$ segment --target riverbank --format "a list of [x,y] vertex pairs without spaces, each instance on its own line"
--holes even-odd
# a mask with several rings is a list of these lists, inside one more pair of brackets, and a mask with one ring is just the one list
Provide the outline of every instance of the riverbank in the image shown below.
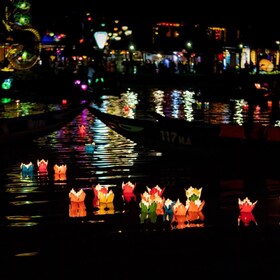
[[224,98],[239,97],[253,88],[255,83],[264,84],[268,87],[277,90],[277,95],[280,95],[279,85],[280,85],[280,74],[253,74],[243,73],[237,74],[233,73],[213,74],[201,75],[203,74],[150,74],[146,73],[134,74],[104,73],[104,80],[97,83],[93,83],[86,91],[80,90],[79,86],[75,86],[75,80],[78,78],[73,74],[65,73],[61,73],[57,75],[51,72],[50,73],[36,72],[29,70],[28,71],[14,72],[13,77],[12,88],[7,91],[2,90],[0,95],[18,98],[34,99],[39,97],[48,100],[58,98],[82,97],[84,96],[89,97],[92,95],[86,93],[103,94],[117,94],[128,89],[128,88],[135,91],[151,89],[152,88],[162,90],[170,88],[181,90],[181,89],[192,90],[206,96],[211,97]]

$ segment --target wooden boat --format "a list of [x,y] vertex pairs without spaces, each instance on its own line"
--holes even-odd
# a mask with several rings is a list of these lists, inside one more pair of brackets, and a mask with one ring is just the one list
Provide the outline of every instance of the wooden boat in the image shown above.
[[153,118],[149,119],[135,119],[123,117],[102,112],[92,105],[87,108],[98,118],[109,127],[123,136],[131,140],[140,145],[162,152],[167,155],[180,155],[183,153],[212,153],[215,157],[219,153],[224,153],[236,155],[243,155],[247,156],[252,155],[260,156],[262,154],[274,153],[280,150],[280,128],[276,127],[264,126],[255,124],[255,125],[242,126],[235,124],[211,124],[196,122],[188,122],[184,120],[173,119],[161,116],[155,113],[152,113]]
[[69,122],[76,116],[80,113],[88,106],[88,102],[84,101],[81,101],[68,106],[64,109],[57,110],[25,116],[10,118],[0,118],[0,144],[4,144],[17,142],[18,143],[23,142],[34,139],[47,134],[51,132],[59,129],[65,125]]

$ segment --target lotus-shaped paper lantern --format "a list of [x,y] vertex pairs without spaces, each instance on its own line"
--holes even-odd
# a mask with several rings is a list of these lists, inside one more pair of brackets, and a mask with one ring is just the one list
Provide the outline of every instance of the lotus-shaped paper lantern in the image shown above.
[[31,162],[27,163],[29,164],[21,163],[20,167],[22,172],[22,177],[24,178],[28,178],[33,177],[34,173],[34,164]]
[[141,200],[139,204],[140,210],[141,208],[140,218],[140,222],[143,223],[144,223],[145,220],[150,221],[153,223],[155,223],[157,219],[156,208],[157,210],[157,203],[154,201],[149,193],[145,191],[142,195],[141,193]]
[[132,184],[129,180],[127,183],[122,182],[122,196],[124,201],[130,203],[128,202],[135,201],[136,201],[136,195],[134,193],[134,189],[135,191],[136,184]]
[[157,195],[162,196],[165,189],[166,188],[160,188],[157,184],[155,187],[151,188],[147,187],[149,186],[146,187],[148,192],[151,196],[153,196]]
[[251,213],[254,208],[257,202],[256,200],[253,204],[247,196],[246,198],[242,200],[239,197],[238,199],[238,203],[240,211],[240,212],[244,212]]
[[57,181],[65,181],[67,177],[66,176],[67,166],[66,164],[62,164],[62,165],[55,164],[53,168],[54,168],[54,180]]
[[173,206],[173,211],[174,215],[185,216],[186,216],[187,210],[186,206],[185,206],[178,198],[176,202]]
[[[93,206],[94,208],[98,208],[100,203],[100,193],[107,195],[109,191],[108,186],[102,186],[99,184],[98,184],[94,187],[93,185],[92,187],[93,193],[94,191]],[[103,200],[104,200],[104,198],[102,198]],[[105,197],[105,201],[106,199]]]
[[202,191],[202,188],[198,189],[191,186],[187,189],[185,189],[185,193],[187,198],[186,202],[186,206],[187,210],[191,212],[195,212],[202,211],[203,208],[205,204],[205,201],[201,201],[200,199]]
[[173,206],[173,217],[171,223],[172,229],[176,228],[178,229],[182,229],[186,227],[187,226],[185,222],[186,222],[186,218],[187,210],[185,205],[178,199],[177,200]]
[[247,196],[246,198],[242,200],[239,198],[238,197],[238,202],[240,213],[238,219],[238,225],[240,225],[240,221],[242,221],[244,225],[244,226],[248,226],[252,223],[255,223],[253,224],[257,225],[257,223],[252,211],[254,209],[257,202],[256,200],[253,204]]
[[69,209],[69,217],[85,217],[87,213],[86,212],[86,207],[84,202],[86,195],[86,194],[83,189],[81,189],[77,192],[72,188],[70,192],[69,193],[70,202]]
[[197,188],[193,188],[191,185],[188,189],[185,189],[185,193],[188,200],[194,201],[198,199],[200,199],[202,190],[202,188],[198,189]]
[[47,166],[48,168],[48,160],[40,159],[42,160],[37,160],[37,165],[39,174],[44,174],[48,173]]
[[60,164],[62,165],[55,164],[54,167],[54,172],[57,174],[61,174],[59,175],[63,174],[66,174],[67,169],[67,165],[65,164]]
[[91,142],[93,143],[86,143],[85,146],[85,151],[87,154],[91,154],[94,153],[95,147],[95,142]]
[[33,173],[34,171],[34,164],[31,162],[30,162],[26,164],[25,163],[21,163],[20,167],[22,172],[25,173]]
[[164,206],[165,198],[161,197],[157,195],[154,200],[155,201],[157,206],[156,209],[156,214],[159,215],[163,215],[164,213]]
[[145,192],[144,193],[139,195],[141,195],[141,200],[139,204],[140,207],[142,212],[149,213],[156,212],[157,206],[156,200],[155,202],[152,197],[149,193]]
[[98,193],[99,203],[99,207],[101,204],[105,204],[112,203],[114,199],[114,192],[112,190],[108,191],[107,193],[105,193],[101,191]]
[[173,211],[173,207],[175,203],[176,202],[172,200],[168,198],[168,199],[165,200],[164,205],[164,210],[163,221],[172,221],[174,212]]

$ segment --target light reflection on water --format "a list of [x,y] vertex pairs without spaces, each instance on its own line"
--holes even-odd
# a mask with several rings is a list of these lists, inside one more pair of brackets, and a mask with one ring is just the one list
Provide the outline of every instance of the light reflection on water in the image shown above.
[[[86,199],[87,215],[73,221],[78,222],[82,220],[91,223],[100,221],[99,215],[126,214],[128,210],[122,198],[121,183],[129,180],[136,183],[137,202],[134,206],[138,211],[134,219],[139,219],[140,210],[139,206],[140,194],[144,192],[147,186],[152,187],[158,185],[166,188],[165,197],[174,200],[186,201],[184,189],[190,186],[203,188],[202,195],[206,203],[204,213],[206,226],[222,224],[237,225],[238,209],[237,201],[239,197],[249,196],[258,203],[254,212],[259,225],[265,224],[279,225],[280,198],[279,194],[280,178],[278,174],[273,172],[263,163],[254,163],[252,167],[255,171],[243,170],[244,164],[239,167],[229,162],[228,166],[216,162],[214,158],[208,160],[208,164],[203,163],[200,159],[178,159],[178,162],[170,162],[163,159],[160,152],[139,146],[111,130],[86,109],[81,114],[60,130],[38,139],[16,161],[4,167],[1,182],[1,225],[23,227],[60,221],[68,222],[74,220],[68,215],[69,205],[69,192],[72,188],[77,189],[83,189],[86,193]],[[248,120],[250,111],[254,122],[268,124],[270,120],[271,106],[266,104],[254,105],[254,110],[249,110],[247,101],[243,99],[237,100],[231,99],[227,102],[216,101],[198,100],[193,92],[185,90],[153,90],[142,92],[136,92],[129,90],[115,96],[106,95],[99,98],[94,102],[104,111],[131,118],[150,118],[147,112],[152,109],[164,115],[184,119],[188,121],[202,121],[210,123],[235,123],[242,124]],[[93,195],[91,187],[99,183],[113,190],[115,197],[113,209],[94,209],[92,203]],[[48,173],[41,177],[36,171],[31,176],[23,177],[20,168],[21,162],[36,162],[41,159],[49,160]],[[54,164],[67,164],[66,176],[62,178],[56,178],[53,168]],[[27,109],[22,104],[18,114],[39,110],[43,109],[42,105],[28,104]],[[85,144],[93,141],[96,145],[94,152],[88,155],[85,150]],[[163,224],[160,215],[155,223]],[[83,134],[79,128],[82,124],[86,130]]]

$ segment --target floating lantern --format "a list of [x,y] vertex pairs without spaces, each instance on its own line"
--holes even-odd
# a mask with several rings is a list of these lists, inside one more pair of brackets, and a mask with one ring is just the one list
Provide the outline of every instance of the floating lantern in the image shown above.
[[246,198],[242,200],[239,198],[238,197],[238,202],[240,213],[238,219],[238,224],[240,227],[240,221],[242,221],[244,225],[244,226],[248,226],[253,223],[253,224],[257,225],[256,219],[252,213],[253,208],[254,209],[257,202],[256,200],[253,204],[247,196]]
[[205,200],[201,201],[200,198],[202,192],[202,188],[198,189],[199,188],[193,188],[192,186],[187,189],[185,189],[185,193],[187,198],[186,202],[186,206],[187,210],[191,212],[195,212],[202,211],[203,208],[205,204]]
[[57,181],[64,181],[67,179],[66,175],[67,167],[66,163],[65,165],[59,165],[55,164],[54,167],[54,180]]
[[34,171],[34,164],[31,162],[27,163],[29,164],[21,163],[20,167],[22,171],[22,172],[33,173]]
[[47,166],[48,168],[48,160],[40,159],[42,160],[37,160],[37,165],[39,174],[44,174],[48,173]]
[[60,165],[56,164],[54,166],[54,172],[57,174],[66,174],[67,169],[67,165],[65,164]]
[[133,184],[129,181],[126,183],[122,182],[122,196],[124,201],[130,203],[128,202],[135,201],[136,201],[136,197],[134,193],[134,192],[136,185],[137,184]]
[[91,142],[93,143],[86,143],[85,146],[85,152],[89,154],[90,154],[94,153],[95,147],[95,142]]
[[93,193],[94,191],[93,206],[94,208],[98,208],[100,206],[99,193],[107,194],[109,191],[108,187],[106,186],[102,186],[99,184],[98,184],[94,187],[93,185],[92,187]]
[[105,193],[101,191],[98,193],[99,203],[99,207],[102,204],[112,203],[114,199],[114,193],[111,189],[109,192]]
[[175,201],[170,200],[172,199],[169,199],[169,198],[165,200],[164,205],[164,210],[163,221],[172,221],[174,212],[173,211],[173,207],[175,203]]
[[151,195],[147,192],[143,192],[145,193],[141,194],[141,200],[139,204],[140,210],[141,208],[140,219],[140,223],[144,223],[145,221],[146,220],[152,222],[150,223],[155,223],[157,219],[156,208],[157,210],[157,204],[153,199]]
[[173,206],[173,211],[174,215],[185,216],[186,216],[187,210],[186,206],[178,199],[177,200]]
[[69,193],[70,202],[69,209],[69,217],[85,217],[87,213],[86,212],[86,207],[84,202],[86,195],[86,194],[83,189],[81,189],[77,192],[72,188],[70,192]]
[[164,213],[164,206],[165,198],[161,197],[157,195],[154,200],[155,201],[157,206],[156,209],[156,214],[159,215],[163,215]]
[[22,173],[22,177],[24,178],[28,177],[32,177],[34,173],[34,164],[31,162],[27,164],[23,163],[22,162],[20,166]]
[[174,227],[178,229],[182,229],[186,227],[187,227],[186,222],[185,224],[186,220],[187,209],[186,207],[178,198],[177,200],[173,206],[173,217],[171,223],[171,224],[176,226]]

